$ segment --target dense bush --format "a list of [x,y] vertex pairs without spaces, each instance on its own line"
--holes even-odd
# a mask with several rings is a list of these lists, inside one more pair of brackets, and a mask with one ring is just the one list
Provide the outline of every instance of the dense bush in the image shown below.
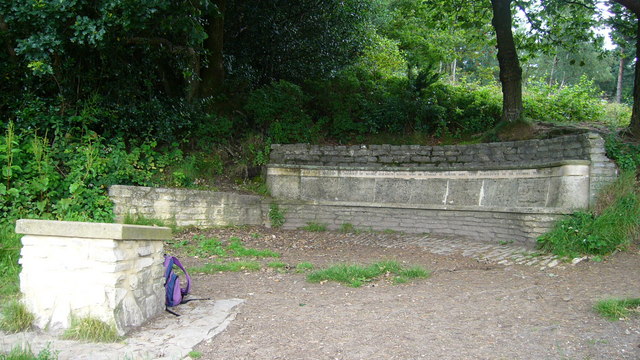
[[541,82],[537,82],[529,84],[525,87],[525,91],[523,95],[524,111],[523,116],[534,121],[559,122],[591,122],[604,120],[605,111],[599,90],[598,91],[593,82],[583,76],[578,84],[571,86],[565,86],[551,85]]
[[308,142],[315,138],[314,127],[309,115],[307,115],[303,107],[304,103],[304,94],[300,87],[286,81],[282,80],[261,88],[251,93],[246,104],[245,109],[247,111],[257,127],[262,129],[275,143]]
[[[112,203],[107,193],[109,184],[151,185],[175,181],[167,172],[171,165],[183,162],[183,153],[174,145],[160,149],[154,141],[143,141],[127,147],[123,140],[107,140],[87,128],[67,128],[68,132],[57,135],[31,130],[18,130],[12,121],[0,132],[0,279],[0,294],[16,291],[14,280],[19,272],[17,261],[20,247],[19,238],[14,232],[15,220],[21,218],[31,218],[107,222],[113,221]],[[60,118],[65,122],[74,121]]]

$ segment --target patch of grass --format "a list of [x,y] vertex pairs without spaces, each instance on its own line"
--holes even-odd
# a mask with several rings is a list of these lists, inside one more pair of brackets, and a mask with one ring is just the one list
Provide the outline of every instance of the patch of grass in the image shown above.
[[231,252],[238,257],[254,257],[259,258],[270,257],[274,257],[276,258],[282,256],[278,253],[270,250],[260,250],[256,249],[246,248],[242,244],[240,238],[230,237],[230,243],[227,248]]
[[314,265],[312,263],[308,262],[302,262],[296,265],[296,272],[302,272],[309,271],[314,269]]
[[273,204],[270,204],[270,209],[268,215],[268,216],[270,220],[271,227],[275,228],[279,228],[283,226],[285,224],[286,220],[285,216],[286,212],[285,210],[280,209],[279,205],[275,203],[271,203]]
[[271,262],[267,264],[267,267],[274,269],[283,269],[287,268],[287,264],[282,262]]
[[629,318],[633,314],[640,314],[640,298],[629,298],[627,299],[609,299],[598,301],[594,306],[595,311],[602,316],[612,321]]
[[339,230],[340,232],[345,233],[353,233],[357,232],[357,231],[353,224],[349,223],[344,223],[340,226]]
[[190,351],[188,354],[189,357],[193,359],[197,359],[201,358],[203,354],[201,352],[197,351]]
[[383,275],[388,276],[394,276],[392,282],[397,283],[407,282],[410,279],[421,278],[425,278],[429,276],[429,272],[419,267],[414,267],[407,269],[403,269],[401,265],[395,261],[383,261],[367,266],[341,264],[332,266],[326,269],[315,271],[307,275],[308,282],[317,283],[323,281],[334,281],[345,284],[352,287],[361,287],[365,282],[370,282]]
[[21,246],[21,235],[14,233],[15,225],[12,221],[4,224],[0,224],[0,298],[12,296],[19,292],[19,275],[21,268],[18,262]]
[[48,346],[43,349],[36,355],[35,355],[28,345],[27,347],[18,346],[14,347],[8,354],[0,354],[0,360],[58,360],[58,351],[53,351],[49,348],[49,344]]
[[224,262],[208,263],[200,267],[193,267],[188,269],[189,272],[198,273],[208,274],[212,274],[220,272],[229,272],[252,271],[256,271],[260,270],[261,266],[260,262],[252,261],[237,261],[233,262]]
[[325,224],[318,223],[314,222],[310,222],[304,227],[302,227],[302,229],[310,232],[323,232],[327,230],[327,225]]
[[225,247],[225,244],[217,238],[213,237],[209,238],[202,235],[194,235],[193,240],[197,242],[196,246],[192,245],[187,239],[173,244],[174,248],[179,249],[184,249],[187,254],[200,257],[229,257],[233,256],[238,257],[254,257],[259,258],[272,257],[276,258],[282,256],[278,253],[270,250],[262,250],[247,248],[242,244],[242,240],[237,237],[231,237],[228,244]]
[[640,198],[634,172],[626,172],[621,174],[617,181],[602,192],[607,199],[608,206],[600,206],[601,210],[598,214],[582,212],[577,212],[556,223],[552,231],[538,238],[538,247],[562,257],[578,257],[584,254],[597,255],[606,255],[623,248],[640,235]]
[[222,243],[219,239],[214,237],[208,238],[202,235],[196,235],[192,238],[198,242],[196,247],[193,251],[194,255],[202,257],[217,256],[226,256],[228,255]]
[[97,342],[110,343],[119,341],[121,339],[117,332],[116,328],[114,324],[108,324],[96,318],[90,317],[84,317],[82,318],[72,318],[71,324],[70,328],[65,331],[62,337],[68,340],[78,340],[92,342]]
[[29,312],[24,304],[16,300],[13,300],[3,305],[0,311],[0,329],[9,333],[14,333],[26,331],[31,327],[35,318],[33,314]]

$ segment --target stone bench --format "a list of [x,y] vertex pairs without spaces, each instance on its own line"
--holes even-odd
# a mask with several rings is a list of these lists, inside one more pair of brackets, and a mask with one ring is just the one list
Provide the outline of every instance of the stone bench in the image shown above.
[[163,241],[171,238],[170,228],[115,224],[36,220],[22,220],[16,222],[16,233],[25,234],[22,238],[20,287],[27,310],[35,314],[35,327],[54,331],[68,328],[73,317],[80,318],[90,316],[116,326],[120,336],[151,318],[164,311],[165,297],[163,270]]
[[388,145],[322,146],[302,144],[272,146],[271,161],[267,168],[267,185],[271,195],[286,212],[285,228],[297,228],[313,222],[326,224],[329,229],[338,229],[345,223],[361,229],[388,230],[461,236],[486,241],[513,241],[533,243],[538,236],[549,230],[557,219],[578,209],[586,209],[593,203],[598,189],[615,179],[617,172],[615,165],[606,157],[602,138],[594,132],[543,140],[452,146],[394,146]]

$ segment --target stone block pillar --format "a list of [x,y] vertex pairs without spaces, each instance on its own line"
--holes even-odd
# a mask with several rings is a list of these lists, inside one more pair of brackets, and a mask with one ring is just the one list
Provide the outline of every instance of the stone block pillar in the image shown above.
[[36,317],[35,325],[39,328],[54,331],[68,328],[73,317],[80,318],[90,316],[114,325],[122,336],[132,328],[140,325],[164,310],[165,297],[163,273],[163,241],[171,238],[170,228],[116,224],[36,220],[17,220],[16,233],[24,234],[22,239],[20,285],[24,303]]

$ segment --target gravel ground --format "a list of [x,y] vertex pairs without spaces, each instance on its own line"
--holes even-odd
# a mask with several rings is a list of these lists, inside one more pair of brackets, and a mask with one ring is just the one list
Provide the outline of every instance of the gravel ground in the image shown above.
[[[308,284],[303,273],[270,269],[254,272],[194,274],[194,297],[205,296],[220,299],[237,298],[246,299],[236,318],[224,333],[194,348],[206,359],[542,359],[640,359],[640,316],[613,322],[603,319],[591,309],[597,300],[614,297],[640,297],[640,253],[637,248],[608,257],[604,262],[583,261],[575,265],[561,264],[553,268],[519,265],[501,265],[494,262],[462,256],[462,250],[450,255],[433,254],[428,247],[415,245],[416,235],[372,233],[350,234],[276,230],[256,227],[209,230],[199,233],[226,241],[233,236],[241,238],[248,247],[274,250],[282,254],[281,260],[292,267],[306,260],[318,268],[337,263],[353,263],[366,264],[386,259],[424,267],[432,272],[431,277],[396,286],[383,279],[355,289],[331,282]],[[188,267],[198,265],[212,260],[188,256],[177,251]],[[177,235],[177,241],[192,239],[193,231]],[[453,245],[465,240],[451,239]]]

